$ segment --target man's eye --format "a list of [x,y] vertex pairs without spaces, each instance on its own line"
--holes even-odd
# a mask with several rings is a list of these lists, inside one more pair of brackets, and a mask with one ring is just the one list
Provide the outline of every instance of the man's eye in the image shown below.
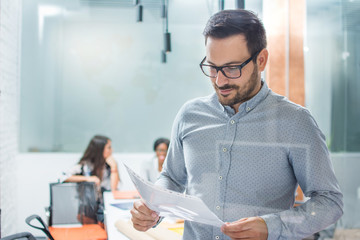
[[239,68],[238,68],[234,66],[235,67],[230,66],[223,69],[225,70],[223,71],[228,72],[238,72],[239,70]]
[[230,66],[226,68],[230,69],[228,70],[237,70],[238,68],[234,66],[235,67]]

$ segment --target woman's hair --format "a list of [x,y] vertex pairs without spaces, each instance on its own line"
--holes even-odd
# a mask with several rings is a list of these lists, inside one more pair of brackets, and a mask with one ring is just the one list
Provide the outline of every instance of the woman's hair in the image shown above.
[[153,150],[156,151],[156,149],[160,144],[165,143],[167,146],[168,148],[170,143],[169,139],[165,138],[158,138],[154,143]]
[[[221,39],[229,37],[234,35],[241,34],[245,36],[247,43],[247,47],[250,54],[253,55],[257,52],[267,47],[266,33],[262,22],[253,12],[241,9],[236,9],[234,10],[225,10],[218,12],[211,17],[208,21],[203,33],[205,37],[205,43],[206,45],[207,38],[210,37],[217,39]],[[256,61],[256,57],[252,60]]]
[[89,163],[93,166],[93,171],[90,175],[96,175],[101,181],[103,173],[103,168],[106,162],[103,154],[105,146],[108,142],[109,138],[105,136],[97,135],[92,138],[87,147],[82,157],[79,162],[80,164]]

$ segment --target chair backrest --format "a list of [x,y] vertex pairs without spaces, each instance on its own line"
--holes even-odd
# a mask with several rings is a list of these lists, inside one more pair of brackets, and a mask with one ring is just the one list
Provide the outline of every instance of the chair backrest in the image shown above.
[[15,234],[5,237],[1,238],[0,240],[10,240],[23,239],[25,238],[29,240],[36,240],[36,239],[31,233],[27,232],[24,232]]
[[95,184],[91,182],[83,182],[79,183],[50,183],[50,207],[49,226],[70,225],[74,225],[89,224],[96,223],[97,203],[97,193]]

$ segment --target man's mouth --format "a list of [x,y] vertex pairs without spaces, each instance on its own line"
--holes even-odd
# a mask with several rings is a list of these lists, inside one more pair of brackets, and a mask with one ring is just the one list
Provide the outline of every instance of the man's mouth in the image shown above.
[[222,89],[218,88],[219,93],[224,96],[226,96],[230,94],[233,89],[231,88]]

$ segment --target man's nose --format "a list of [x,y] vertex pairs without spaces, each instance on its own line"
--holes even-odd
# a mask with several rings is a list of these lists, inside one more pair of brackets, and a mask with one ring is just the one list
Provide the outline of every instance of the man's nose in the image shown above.
[[218,70],[216,80],[215,82],[218,87],[224,86],[225,85],[229,83],[227,82],[229,82],[227,77],[221,72],[223,71]]

